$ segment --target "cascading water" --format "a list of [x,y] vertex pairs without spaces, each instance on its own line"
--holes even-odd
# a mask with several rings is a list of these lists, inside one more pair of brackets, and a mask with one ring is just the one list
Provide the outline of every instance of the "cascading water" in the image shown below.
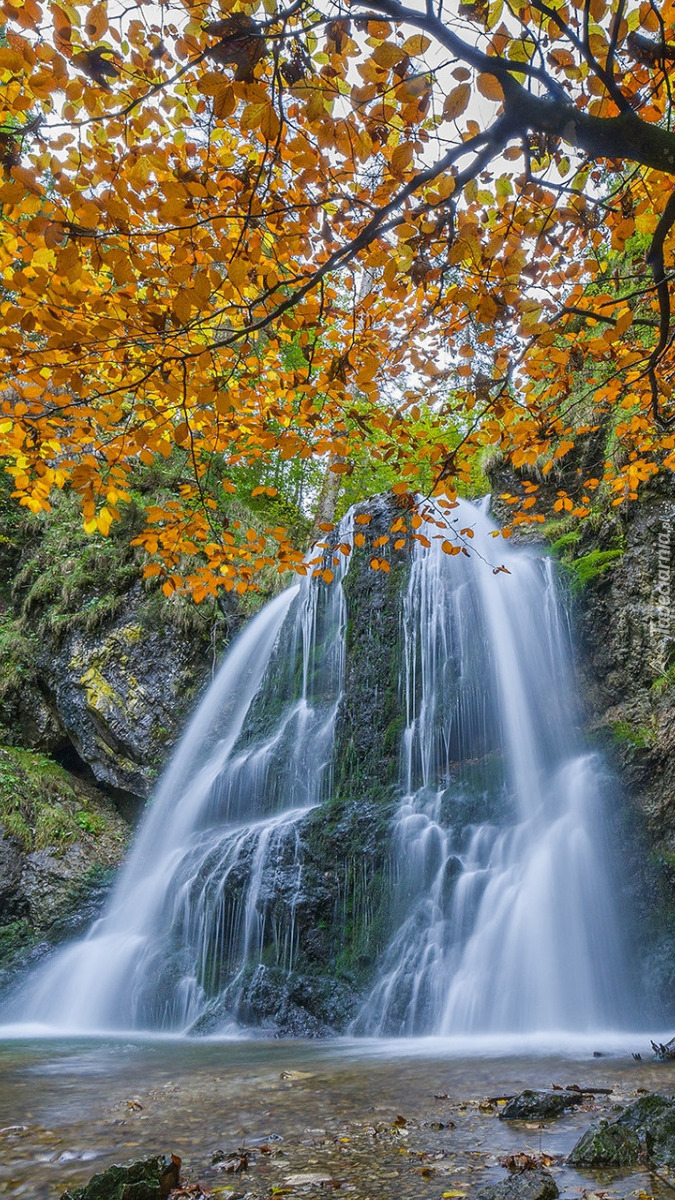
[[[626,985],[625,958],[608,869],[609,855],[602,810],[603,772],[599,759],[580,744],[569,639],[550,559],[496,542],[484,507],[460,502],[449,522],[467,553],[448,556],[441,547],[449,535],[435,524],[441,515],[430,508],[415,557],[403,609],[405,731],[402,752],[402,792],[394,827],[394,931],[379,966],[377,980],[354,1025],[355,1031],[377,1034],[456,1034],[605,1030],[621,1021]],[[508,570],[494,573],[487,564],[496,557]]]
[[[239,1015],[244,977],[271,943],[274,963],[290,971],[295,953],[294,903],[303,870],[298,851],[298,825],[329,791],[334,721],[344,674],[345,609],[341,581],[349,560],[343,557],[334,586],[318,585],[309,577],[268,604],[238,638],[187,729],[142,826],[104,914],[85,939],[66,948],[30,981],[17,1006],[22,1018],[76,1031],[127,1029],[187,1031],[196,1024],[234,1025]],[[343,542],[352,538],[349,517],[339,531]]]
[[[22,1019],[72,1031],[233,1029],[258,1020],[250,982],[271,967],[287,979],[301,961],[310,978],[370,978],[372,986],[353,1023],[353,1032],[381,1035],[599,1031],[620,1024],[626,987],[620,925],[615,911],[602,809],[602,765],[579,741],[569,638],[549,559],[496,541],[485,507],[462,502],[446,517],[428,505],[413,553],[407,590],[396,583],[407,556],[392,549],[390,590],[379,590],[380,603],[401,603],[400,705],[405,715],[397,786],[378,779],[379,763],[360,762],[358,730],[349,725],[354,655],[345,663],[347,615],[342,583],[347,557],[330,587],[307,580],[269,603],[238,638],[181,741],[103,915],[84,939],[62,950],[29,981],[14,1009]],[[387,705],[387,731],[395,726],[396,658],[383,671],[362,649],[359,663],[358,712],[379,729],[376,707]],[[367,549],[351,574],[359,621],[375,622]],[[310,867],[325,929],[311,928]],[[373,815],[367,835],[350,833],[350,818],[360,810]],[[364,946],[380,945],[379,959],[364,963]],[[343,543],[353,539],[349,516],[338,533]],[[378,518],[386,532],[393,518],[384,503]],[[393,826],[377,817],[394,802]],[[489,564],[496,558],[508,569],[495,575]],[[448,539],[461,552],[447,555],[442,546]],[[333,787],[332,760],[340,760]]]

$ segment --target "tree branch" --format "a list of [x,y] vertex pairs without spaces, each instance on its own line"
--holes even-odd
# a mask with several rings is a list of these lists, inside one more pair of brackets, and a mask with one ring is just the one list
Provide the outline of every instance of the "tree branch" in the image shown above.
[[647,262],[653,273],[658,297],[660,318],[659,339],[649,359],[647,369],[651,390],[653,418],[660,428],[667,429],[675,425],[675,415],[667,419],[662,416],[659,407],[659,395],[656,368],[668,344],[669,339],[671,314],[669,286],[665,270],[664,253],[665,239],[675,223],[675,189],[670,195],[655,231],[647,258]]

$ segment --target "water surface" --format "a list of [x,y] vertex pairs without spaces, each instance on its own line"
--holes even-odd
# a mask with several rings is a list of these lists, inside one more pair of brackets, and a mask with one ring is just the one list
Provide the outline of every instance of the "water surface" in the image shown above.
[[[569,1043],[565,1052],[549,1054],[525,1041],[509,1055],[494,1044],[427,1039],[394,1042],[192,1041],[173,1039],[19,1039],[0,1042],[0,1195],[56,1200],[67,1185],[81,1183],[106,1166],[155,1153],[176,1153],[182,1157],[185,1177],[221,1197],[320,1196],[337,1189],[359,1200],[439,1200],[445,1191],[473,1195],[481,1183],[506,1177],[498,1158],[520,1152],[550,1155],[562,1197],[577,1197],[600,1190],[611,1196],[672,1195],[672,1185],[643,1171],[625,1175],[567,1172],[560,1160],[595,1118],[614,1115],[611,1106],[634,1099],[641,1089],[675,1092],[675,1066],[653,1064],[645,1036]],[[612,1097],[590,1097],[582,1109],[542,1125],[501,1122],[495,1106],[480,1109],[480,1101],[551,1084],[613,1088]],[[210,1163],[214,1151],[232,1152],[247,1149],[248,1168],[232,1174]],[[645,1060],[634,1062],[630,1050],[642,1051]],[[606,1053],[594,1059],[592,1048]]]

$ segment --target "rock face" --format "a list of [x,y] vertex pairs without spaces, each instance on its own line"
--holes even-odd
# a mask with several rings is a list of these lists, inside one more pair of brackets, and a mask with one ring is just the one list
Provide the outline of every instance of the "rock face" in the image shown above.
[[540,1091],[526,1089],[517,1096],[513,1097],[499,1113],[500,1120],[516,1120],[535,1121],[554,1118],[582,1102],[583,1096],[572,1092],[562,1091]]
[[42,953],[48,943],[82,932],[96,914],[104,898],[112,875],[128,844],[130,827],[116,810],[111,799],[90,784],[75,777],[42,754],[0,746],[0,981],[10,977],[14,966]]
[[201,689],[209,682],[216,658],[244,615],[233,602],[227,615],[217,607],[203,612],[180,596],[167,600],[153,582],[142,581],[142,567],[130,545],[138,516],[132,505],[122,525],[108,538],[83,533],[78,506],[67,496],[60,498],[49,516],[17,527],[15,513],[4,509],[0,485],[0,742],[26,746],[53,755],[65,765],[88,770],[96,783],[138,802],[146,798]]
[[639,501],[619,517],[606,519],[594,533],[594,546],[621,545],[621,554],[607,569],[591,577],[576,592],[576,621],[580,637],[580,679],[588,716],[588,728],[620,783],[619,805],[623,806],[622,850],[632,869],[624,873],[624,885],[639,928],[636,953],[648,1005],[656,1018],[675,1017],[675,481],[671,475],[652,483]]
[[66,636],[56,650],[40,660],[61,728],[82,760],[87,763],[98,782],[141,798],[148,795],[169,748],[182,730],[188,705],[194,703],[196,687],[205,677],[204,647],[195,648],[195,640],[174,627],[154,628],[146,621],[140,584],[129,591],[122,614],[112,625],[90,632],[77,630]]
[[641,1162],[662,1166],[673,1166],[675,1162],[675,1099],[654,1094],[642,1097],[623,1112],[614,1122],[603,1121],[591,1127],[579,1140],[568,1157],[568,1164],[572,1166],[599,1168],[634,1166]]

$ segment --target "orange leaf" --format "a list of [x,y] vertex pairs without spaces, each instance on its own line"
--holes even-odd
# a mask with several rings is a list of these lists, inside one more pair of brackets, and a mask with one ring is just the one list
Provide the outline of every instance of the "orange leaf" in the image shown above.
[[471,93],[471,89],[469,83],[461,83],[453,89],[446,97],[443,106],[443,115],[446,120],[454,120],[467,108]]
[[477,85],[478,89],[482,95],[491,100],[497,102],[502,102],[504,97],[502,88],[499,82],[495,76],[487,74],[479,74],[477,78]]

